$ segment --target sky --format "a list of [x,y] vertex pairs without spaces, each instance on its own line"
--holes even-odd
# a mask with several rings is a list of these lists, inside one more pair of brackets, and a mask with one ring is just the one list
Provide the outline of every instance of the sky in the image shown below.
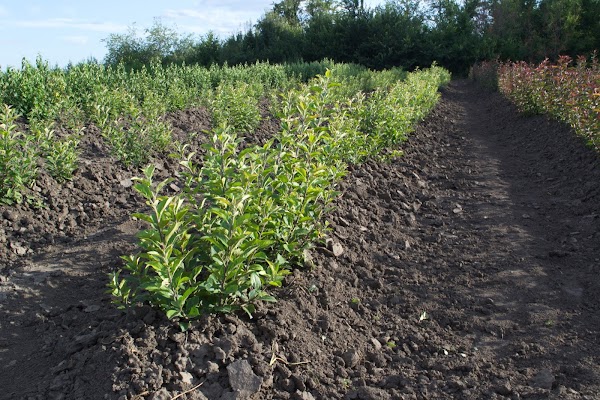
[[[223,38],[241,30],[245,30],[259,19],[273,5],[273,0],[144,0],[48,0],[44,1],[16,0],[0,0],[0,69],[5,71],[8,66],[20,68],[23,57],[34,62],[38,54],[51,65],[66,66],[69,62],[78,63],[92,57],[100,61],[104,59],[106,48],[103,40],[113,33],[125,33],[134,23],[139,32],[151,26],[155,19],[159,18],[164,25],[174,28],[179,32],[203,35],[211,31]],[[373,7],[384,2],[383,0],[365,0],[365,7]]]

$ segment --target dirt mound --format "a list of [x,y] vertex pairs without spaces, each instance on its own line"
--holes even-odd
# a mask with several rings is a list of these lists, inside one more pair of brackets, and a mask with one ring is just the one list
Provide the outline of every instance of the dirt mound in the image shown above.
[[[242,315],[204,316],[186,334],[146,306],[123,314],[112,307],[105,292],[106,274],[118,264],[118,256],[135,250],[134,233],[141,227],[126,218],[131,208],[119,207],[116,215],[105,215],[104,228],[68,243],[40,244],[34,255],[21,256],[21,266],[8,269],[0,278],[0,364],[5,365],[0,376],[1,398],[120,399],[170,399],[185,392],[179,399],[474,399],[531,398],[594,399],[600,391],[600,361],[597,350],[600,340],[600,286],[598,278],[600,254],[600,159],[560,124],[538,117],[521,117],[500,95],[480,92],[464,82],[453,82],[432,114],[402,146],[405,155],[388,163],[369,163],[352,169],[341,186],[335,210],[329,217],[332,228],[329,244],[312,250],[310,265],[287,278],[285,286],[274,293],[280,302],[261,306],[252,320]],[[103,196],[108,196],[124,177],[115,176]],[[176,116],[201,120],[192,112]],[[133,196],[126,187],[121,196]]]

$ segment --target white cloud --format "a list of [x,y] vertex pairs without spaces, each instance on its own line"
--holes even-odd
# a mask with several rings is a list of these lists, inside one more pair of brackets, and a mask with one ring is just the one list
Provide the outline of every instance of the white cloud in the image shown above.
[[178,24],[179,29],[186,32],[199,33],[205,33],[212,31],[221,35],[227,35],[233,33],[249,22],[259,18],[256,11],[252,12],[221,7],[206,8],[202,11],[191,9],[168,9],[163,12],[163,17],[169,19],[179,21]]
[[195,10],[189,9],[182,9],[178,10],[168,9],[163,13],[164,17],[173,19],[186,18],[198,18],[205,19],[206,14]]
[[80,45],[86,45],[89,41],[89,37],[85,36],[80,36],[74,35],[76,36],[64,36],[62,37],[63,41],[64,41],[71,44]]
[[272,8],[274,1],[272,0],[254,0],[250,1],[238,0],[202,0],[194,2],[193,7],[200,9],[209,9],[221,7],[222,8],[228,8],[234,10],[242,10],[248,12],[257,13],[257,12],[261,13],[268,9]]
[[25,20],[15,21],[12,25],[17,27],[34,28],[48,28],[75,29],[99,32],[114,33],[126,31],[127,27],[126,25],[107,22],[92,22],[67,18],[50,18],[52,19],[38,20]]

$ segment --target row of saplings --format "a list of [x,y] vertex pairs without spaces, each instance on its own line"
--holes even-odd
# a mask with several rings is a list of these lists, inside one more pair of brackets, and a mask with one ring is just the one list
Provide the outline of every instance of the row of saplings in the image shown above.
[[123,307],[143,301],[161,309],[169,319],[177,319],[182,329],[187,329],[190,320],[204,313],[229,312],[241,309],[251,315],[257,301],[276,301],[265,289],[269,286],[280,286],[291,268],[303,261],[305,250],[325,235],[324,216],[336,195],[336,185],[345,175],[348,163],[356,164],[385,153],[389,157],[398,153],[386,151],[405,139],[412,126],[431,110],[439,98],[438,88],[450,80],[449,72],[435,65],[430,69],[414,72],[387,90],[378,89],[368,95],[359,93],[348,100],[330,71],[305,85],[281,95],[279,107],[280,132],[264,145],[256,145],[242,149],[236,132],[229,126],[217,127],[206,145],[200,167],[193,154],[182,155],[180,176],[184,179],[182,193],[172,196],[162,195],[161,191],[169,181],[153,182],[153,166],[146,167],[143,178],[138,178],[135,188],[146,200],[151,212],[134,216],[150,226],[138,234],[141,253],[124,257],[126,262],[123,268],[112,275],[110,287],[116,303]]

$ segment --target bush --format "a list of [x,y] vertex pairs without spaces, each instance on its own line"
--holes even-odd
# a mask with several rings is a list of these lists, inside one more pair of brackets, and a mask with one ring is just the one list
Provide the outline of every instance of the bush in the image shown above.
[[18,118],[18,114],[14,110],[5,104],[0,119],[0,202],[8,204],[17,203],[21,203],[24,197],[24,193],[35,181],[38,169],[37,166],[38,152],[32,138],[18,131],[15,122]]
[[476,64],[471,67],[469,71],[469,78],[480,86],[490,90],[494,91],[498,90],[498,70],[500,66],[500,62],[496,60],[492,61],[484,61]]
[[521,111],[528,113],[546,113],[570,125],[576,133],[584,137],[590,145],[600,150],[600,64],[595,56],[588,62],[585,57],[580,57],[574,65],[572,58],[563,55],[555,65],[546,60],[537,66],[522,62],[500,64],[498,74],[499,90],[516,104]]
[[[449,78],[449,74],[437,66],[408,76],[407,80],[396,85],[384,96],[372,97],[377,105],[370,108],[363,92],[350,99],[343,97],[347,90],[329,71],[306,84],[282,94],[277,113],[281,121],[281,131],[263,146],[254,145],[241,150],[237,130],[226,122],[215,130],[205,148],[206,152],[200,168],[193,160],[194,154],[188,154],[182,162],[183,194],[174,196],[161,195],[161,190],[169,181],[153,184],[153,167],[145,168],[144,177],[137,179],[136,190],[143,195],[151,210],[150,214],[135,214],[148,224],[150,228],[139,233],[141,253],[124,257],[126,263],[123,269],[114,273],[110,285],[115,300],[122,308],[136,302],[147,302],[163,310],[169,318],[178,318],[184,330],[189,320],[207,312],[230,312],[241,309],[251,316],[257,301],[276,301],[266,290],[269,286],[279,286],[292,267],[302,264],[306,250],[316,242],[325,238],[327,227],[324,217],[336,195],[335,185],[345,175],[348,162],[360,162],[404,138],[413,123],[421,119],[437,100],[437,87]],[[374,110],[373,125],[363,125],[362,119]],[[374,134],[361,131],[363,127],[380,129]],[[395,118],[401,122],[382,127]],[[397,117],[385,117],[385,113],[398,113]]]

